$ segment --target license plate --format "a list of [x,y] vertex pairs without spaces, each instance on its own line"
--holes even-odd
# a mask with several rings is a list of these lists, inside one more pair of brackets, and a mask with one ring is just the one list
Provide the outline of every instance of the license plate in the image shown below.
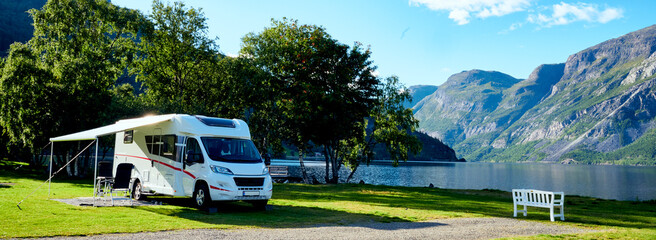
[[259,191],[244,191],[243,194],[243,196],[258,196],[260,195]]

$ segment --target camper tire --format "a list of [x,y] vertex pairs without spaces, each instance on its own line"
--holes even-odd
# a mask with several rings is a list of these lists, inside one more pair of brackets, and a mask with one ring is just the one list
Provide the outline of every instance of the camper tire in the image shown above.
[[199,209],[207,209],[211,203],[211,199],[209,190],[206,184],[204,183],[200,183],[196,185],[192,199],[193,201],[194,206]]
[[265,211],[266,209],[267,203],[268,205],[268,200],[255,200],[250,202],[256,210]]
[[146,197],[143,193],[143,187],[140,181],[138,180],[136,180],[133,187],[132,192],[132,198],[135,200],[145,200],[146,198]]

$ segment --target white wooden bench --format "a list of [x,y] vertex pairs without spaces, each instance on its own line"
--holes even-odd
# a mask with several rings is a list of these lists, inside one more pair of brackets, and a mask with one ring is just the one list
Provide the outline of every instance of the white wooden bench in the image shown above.
[[286,178],[290,177],[288,169],[288,166],[268,166],[269,168],[269,172],[272,178]]
[[[550,220],[553,222],[555,217],[560,217],[560,219],[564,221],[564,192],[553,192],[529,189],[513,189],[512,192],[513,196],[514,210],[513,217],[517,217],[517,212],[523,213],[524,216],[527,216],[527,206],[546,208],[550,208]],[[560,214],[554,214],[554,208],[559,206],[560,210]],[[517,207],[519,204],[524,206],[523,210],[518,210]],[[560,197],[556,198],[557,194]]]

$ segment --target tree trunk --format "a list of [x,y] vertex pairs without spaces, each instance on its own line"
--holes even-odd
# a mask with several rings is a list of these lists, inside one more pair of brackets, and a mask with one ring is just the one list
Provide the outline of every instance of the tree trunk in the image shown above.
[[[69,165],[66,165],[66,170],[69,177],[73,176],[73,172],[72,171],[70,163]],[[70,151],[67,151],[65,157],[64,164],[68,162],[70,159]]]
[[305,184],[310,184],[310,183],[305,166],[303,160],[304,151],[303,151],[302,147],[300,147],[298,148],[299,152],[299,158],[300,166],[302,174],[302,177]]
[[351,171],[349,175],[346,180],[346,183],[349,183],[357,169],[359,165],[358,163]]
[[339,167],[341,164],[339,160],[337,154],[338,156],[337,151],[333,150],[332,150],[330,154],[331,161],[332,177],[330,182],[334,184],[338,183],[339,181]]
[[328,152],[328,147],[326,146],[324,146],[324,150],[325,166],[325,182],[328,183],[330,182],[330,176],[329,178],[330,168],[330,160]]

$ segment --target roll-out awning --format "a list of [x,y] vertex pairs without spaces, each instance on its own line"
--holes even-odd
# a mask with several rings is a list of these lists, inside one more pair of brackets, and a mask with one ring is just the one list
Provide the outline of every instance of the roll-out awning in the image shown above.
[[119,121],[114,124],[101,127],[84,131],[61,136],[57,137],[50,138],[50,142],[72,141],[89,140],[93,140],[100,136],[112,134],[130,129],[154,124],[162,122],[171,120],[176,114],[167,114],[169,115],[148,116],[140,118],[128,119]]

